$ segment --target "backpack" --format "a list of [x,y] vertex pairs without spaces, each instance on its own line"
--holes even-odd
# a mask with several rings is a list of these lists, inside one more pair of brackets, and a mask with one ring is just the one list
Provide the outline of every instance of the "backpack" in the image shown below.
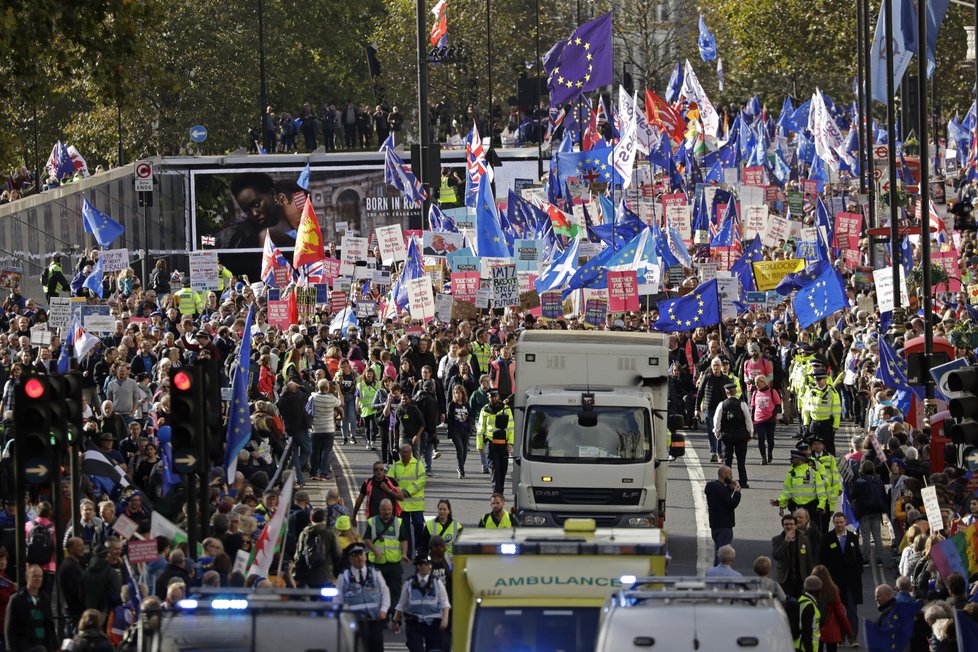
[[319,530],[311,530],[305,539],[302,554],[302,560],[307,570],[315,570],[323,566],[327,562],[326,551],[326,547],[324,539],[324,532]]
[[27,539],[26,546],[26,553],[27,563],[42,566],[50,563],[54,550],[54,546],[52,540],[52,526],[35,523]]
[[40,281],[42,286],[46,291],[50,280],[50,269],[47,267],[45,267],[41,274]]

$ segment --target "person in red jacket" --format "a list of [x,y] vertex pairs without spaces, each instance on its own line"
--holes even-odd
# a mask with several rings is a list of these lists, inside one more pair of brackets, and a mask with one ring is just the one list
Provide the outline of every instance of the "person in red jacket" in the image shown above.
[[822,613],[820,632],[820,640],[824,644],[826,652],[836,652],[839,646],[846,639],[855,640],[855,635],[847,616],[845,607],[840,597],[840,592],[833,580],[827,567],[820,564],[813,568],[812,575],[819,578],[822,583],[821,597]]

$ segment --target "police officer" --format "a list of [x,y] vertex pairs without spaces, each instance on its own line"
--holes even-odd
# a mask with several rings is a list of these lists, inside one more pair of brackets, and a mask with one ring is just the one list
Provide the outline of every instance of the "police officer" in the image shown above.
[[416,574],[403,586],[393,620],[395,634],[400,632],[402,621],[405,625],[407,647],[410,652],[441,652],[447,649],[444,633],[449,624],[450,603],[445,586],[440,580],[432,576],[432,565],[428,555],[418,555],[414,561]]
[[203,308],[203,299],[199,294],[191,289],[190,284],[190,275],[184,277],[183,282],[184,287],[173,295],[175,299],[176,303],[182,317],[187,316],[191,316],[195,318],[200,314]]
[[817,513],[820,519],[822,510],[828,509],[828,499],[824,482],[821,473],[810,464],[808,454],[798,450],[793,450],[790,455],[792,466],[786,476],[781,493],[778,498],[771,501],[771,505],[779,507],[782,511],[786,509],[793,511],[799,508],[805,508],[814,518]]
[[741,489],[749,488],[746,467],[746,458],[748,443],[753,436],[753,421],[750,414],[750,408],[738,396],[740,387],[734,382],[728,382],[724,387],[727,397],[723,402],[718,405],[713,416],[714,431],[723,442],[724,462],[727,467],[731,467],[734,455],[736,452],[739,481]]
[[337,603],[345,606],[351,611],[364,615],[364,619],[360,622],[360,629],[363,633],[366,651],[371,652],[383,652],[384,648],[383,632],[391,601],[389,589],[382,574],[374,568],[366,565],[366,548],[360,544],[353,544],[348,551],[350,566],[340,574],[336,582],[338,592]]
[[504,490],[506,475],[508,471],[508,459],[513,450],[514,440],[514,423],[511,409],[500,400],[498,390],[492,389],[487,392],[489,402],[483,409],[480,415],[478,436],[483,438],[489,446],[489,458],[491,462],[493,491],[498,494],[502,494]]
[[827,373],[824,368],[815,368],[813,374],[816,384],[806,390],[802,404],[802,422],[807,427],[809,435],[819,435],[823,439],[827,451],[834,456],[835,452],[834,433],[839,428],[842,411],[841,400],[837,391],[827,383]]
[[483,516],[480,521],[478,527],[492,529],[512,529],[514,526],[510,514],[505,508],[505,501],[504,496],[500,493],[493,493],[490,500],[491,507],[491,511]]

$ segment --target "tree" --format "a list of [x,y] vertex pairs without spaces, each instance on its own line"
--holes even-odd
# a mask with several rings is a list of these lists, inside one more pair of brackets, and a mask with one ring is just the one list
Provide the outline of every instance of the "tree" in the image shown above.
[[644,86],[662,94],[675,63],[693,55],[696,50],[696,10],[694,0],[621,0],[615,3],[614,33],[619,45],[618,59],[630,66],[637,90]]

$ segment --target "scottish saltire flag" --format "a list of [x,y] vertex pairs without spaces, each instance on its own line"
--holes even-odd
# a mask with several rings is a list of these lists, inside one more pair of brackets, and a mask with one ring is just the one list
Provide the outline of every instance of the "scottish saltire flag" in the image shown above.
[[741,285],[745,291],[752,292],[755,288],[752,263],[763,259],[763,249],[759,235],[758,233],[744,251],[740,258],[732,264],[729,271],[738,275]]
[[506,235],[502,230],[490,183],[480,183],[476,209],[477,235],[476,242],[477,254],[481,257],[510,257],[512,253],[507,243]]
[[699,327],[706,327],[720,323],[720,303],[716,278],[700,285],[688,295],[675,299],[660,301],[658,305],[659,311],[659,316],[654,325],[653,330],[662,332],[690,330]]
[[332,333],[336,331],[340,331],[344,337],[347,337],[347,333],[350,327],[359,328],[358,320],[355,313],[355,309],[351,306],[346,306],[332,318],[329,328],[329,332]]
[[70,176],[74,174],[75,170],[67,147],[61,141],[57,141],[53,147],[46,164],[46,170],[52,176],[61,179],[65,176]]
[[394,302],[398,309],[403,309],[409,306],[409,300],[407,288],[407,284],[410,280],[424,276],[424,271],[421,253],[416,237],[409,240],[407,252],[407,258],[399,276],[397,280],[392,287],[392,295]]
[[668,84],[665,96],[665,100],[670,103],[677,102],[680,96],[681,89],[684,81],[683,65],[677,62],[671,74]]
[[453,219],[444,213],[437,204],[431,203],[428,218],[431,231],[443,233],[460,233]]
[[272,238],[266,237],[263,250],[261,278],[267,286],[275,287],[275,270],[283,268],[287,270],[287,277],[292,277],[292,272],[290,264],[282,253],[272,242]]
[[82,284],[82,287],[89,290],[95,295],[102,299],[103,295],[103,260],[100,256],[92,271]]
[[840,310],[848,308],[848,302],[843,284],[837,271],[829,264],[824,264],[820,273],[800,288],[792,303],[793,310],[802,328],[806,328]]
[[[693,263],[692,258],[686,246],[682,236],[674,226],[670,225],[667,230],[667,247],[665,252],[659,250],[659,256],[665,266],[668,267],[678,264],[688,269],[693,269]],[[654,231],[659,228],[654,224]]]
[[913,0],[892,0],[892,21],[888,27],[886,19],[886,3],[881,6],[869,60],[875,63],[872,73],[872,97],[875,101],[886,104],[887,100],[887,77],[886,44],[887,38],[892,39],[893,63],[893,80],[894,88],[898,88],[903,76],[910,64],[912,57],[917,51],[916,11]]
[[301,172],[297,180],[296,184],[308,192],[309,189],[309,183],[311,172],[311,167],[309,163],[307,163]]
[[697,42],[701,58],[705,62],[712,61],[717,58],[717,46],[715,37],[706,25],[704,17],[700,13],[698,25],[699,31]]
[[429,41],[431,47],[443,48],[448,46],[447,35],[447,13],[446,0],[439,0],[430,12],[435,16],[433,27],[430,34]]
[[237,456],[251,437],[250,409],[248,403],[248,395],[250,367],[250,360],[252,349],[252,327],[254,315],[254,303],[250,308],[245,322],[231,386],[231,404],[228,418],[227,443],[224,460],[229,484],[233,483],[237,466]]
[[97,209],[87,198],[83,198],[82,212],[85,232],[93,234],[100,246],[105,247],[110,246],[112,242],[125,232],[125,228],[119,223]]
[[125,488],[129,486],[125,471],[118,465],[107,458],[101,451],[95,449],[85,450],[81,465],[81,471],[90,478],[93,483],[99,486],[106,495],[111,494],[119,486]]
[[611,83],[613,79],[612,44],[612,13],[610,12],[580,26],[572,33],[569,39],[559,42],[551,49],[544,63],[548,78],[548,86],[551,106],[557,106],[574,100],[583,93],[594,90]]
[[577,270],[578,260],[578,249],[580,240],[574,239],[569,247],[556,258],[552,262],[534,282],[535,290],[540,293],[550,290],[560,289],[567,283]]
[[490,173],[481,137],[476,124],[473,122],[473,127],[466,139],[466,176],[465,205],[470,208],[475,208],[479,189],[482,178]]
[[385,149],[385,182],[403,193],[408,200],[417,204],[427,199],[428,195],[419,181],[411,171],[410,167],[403,162],[392,149]]

